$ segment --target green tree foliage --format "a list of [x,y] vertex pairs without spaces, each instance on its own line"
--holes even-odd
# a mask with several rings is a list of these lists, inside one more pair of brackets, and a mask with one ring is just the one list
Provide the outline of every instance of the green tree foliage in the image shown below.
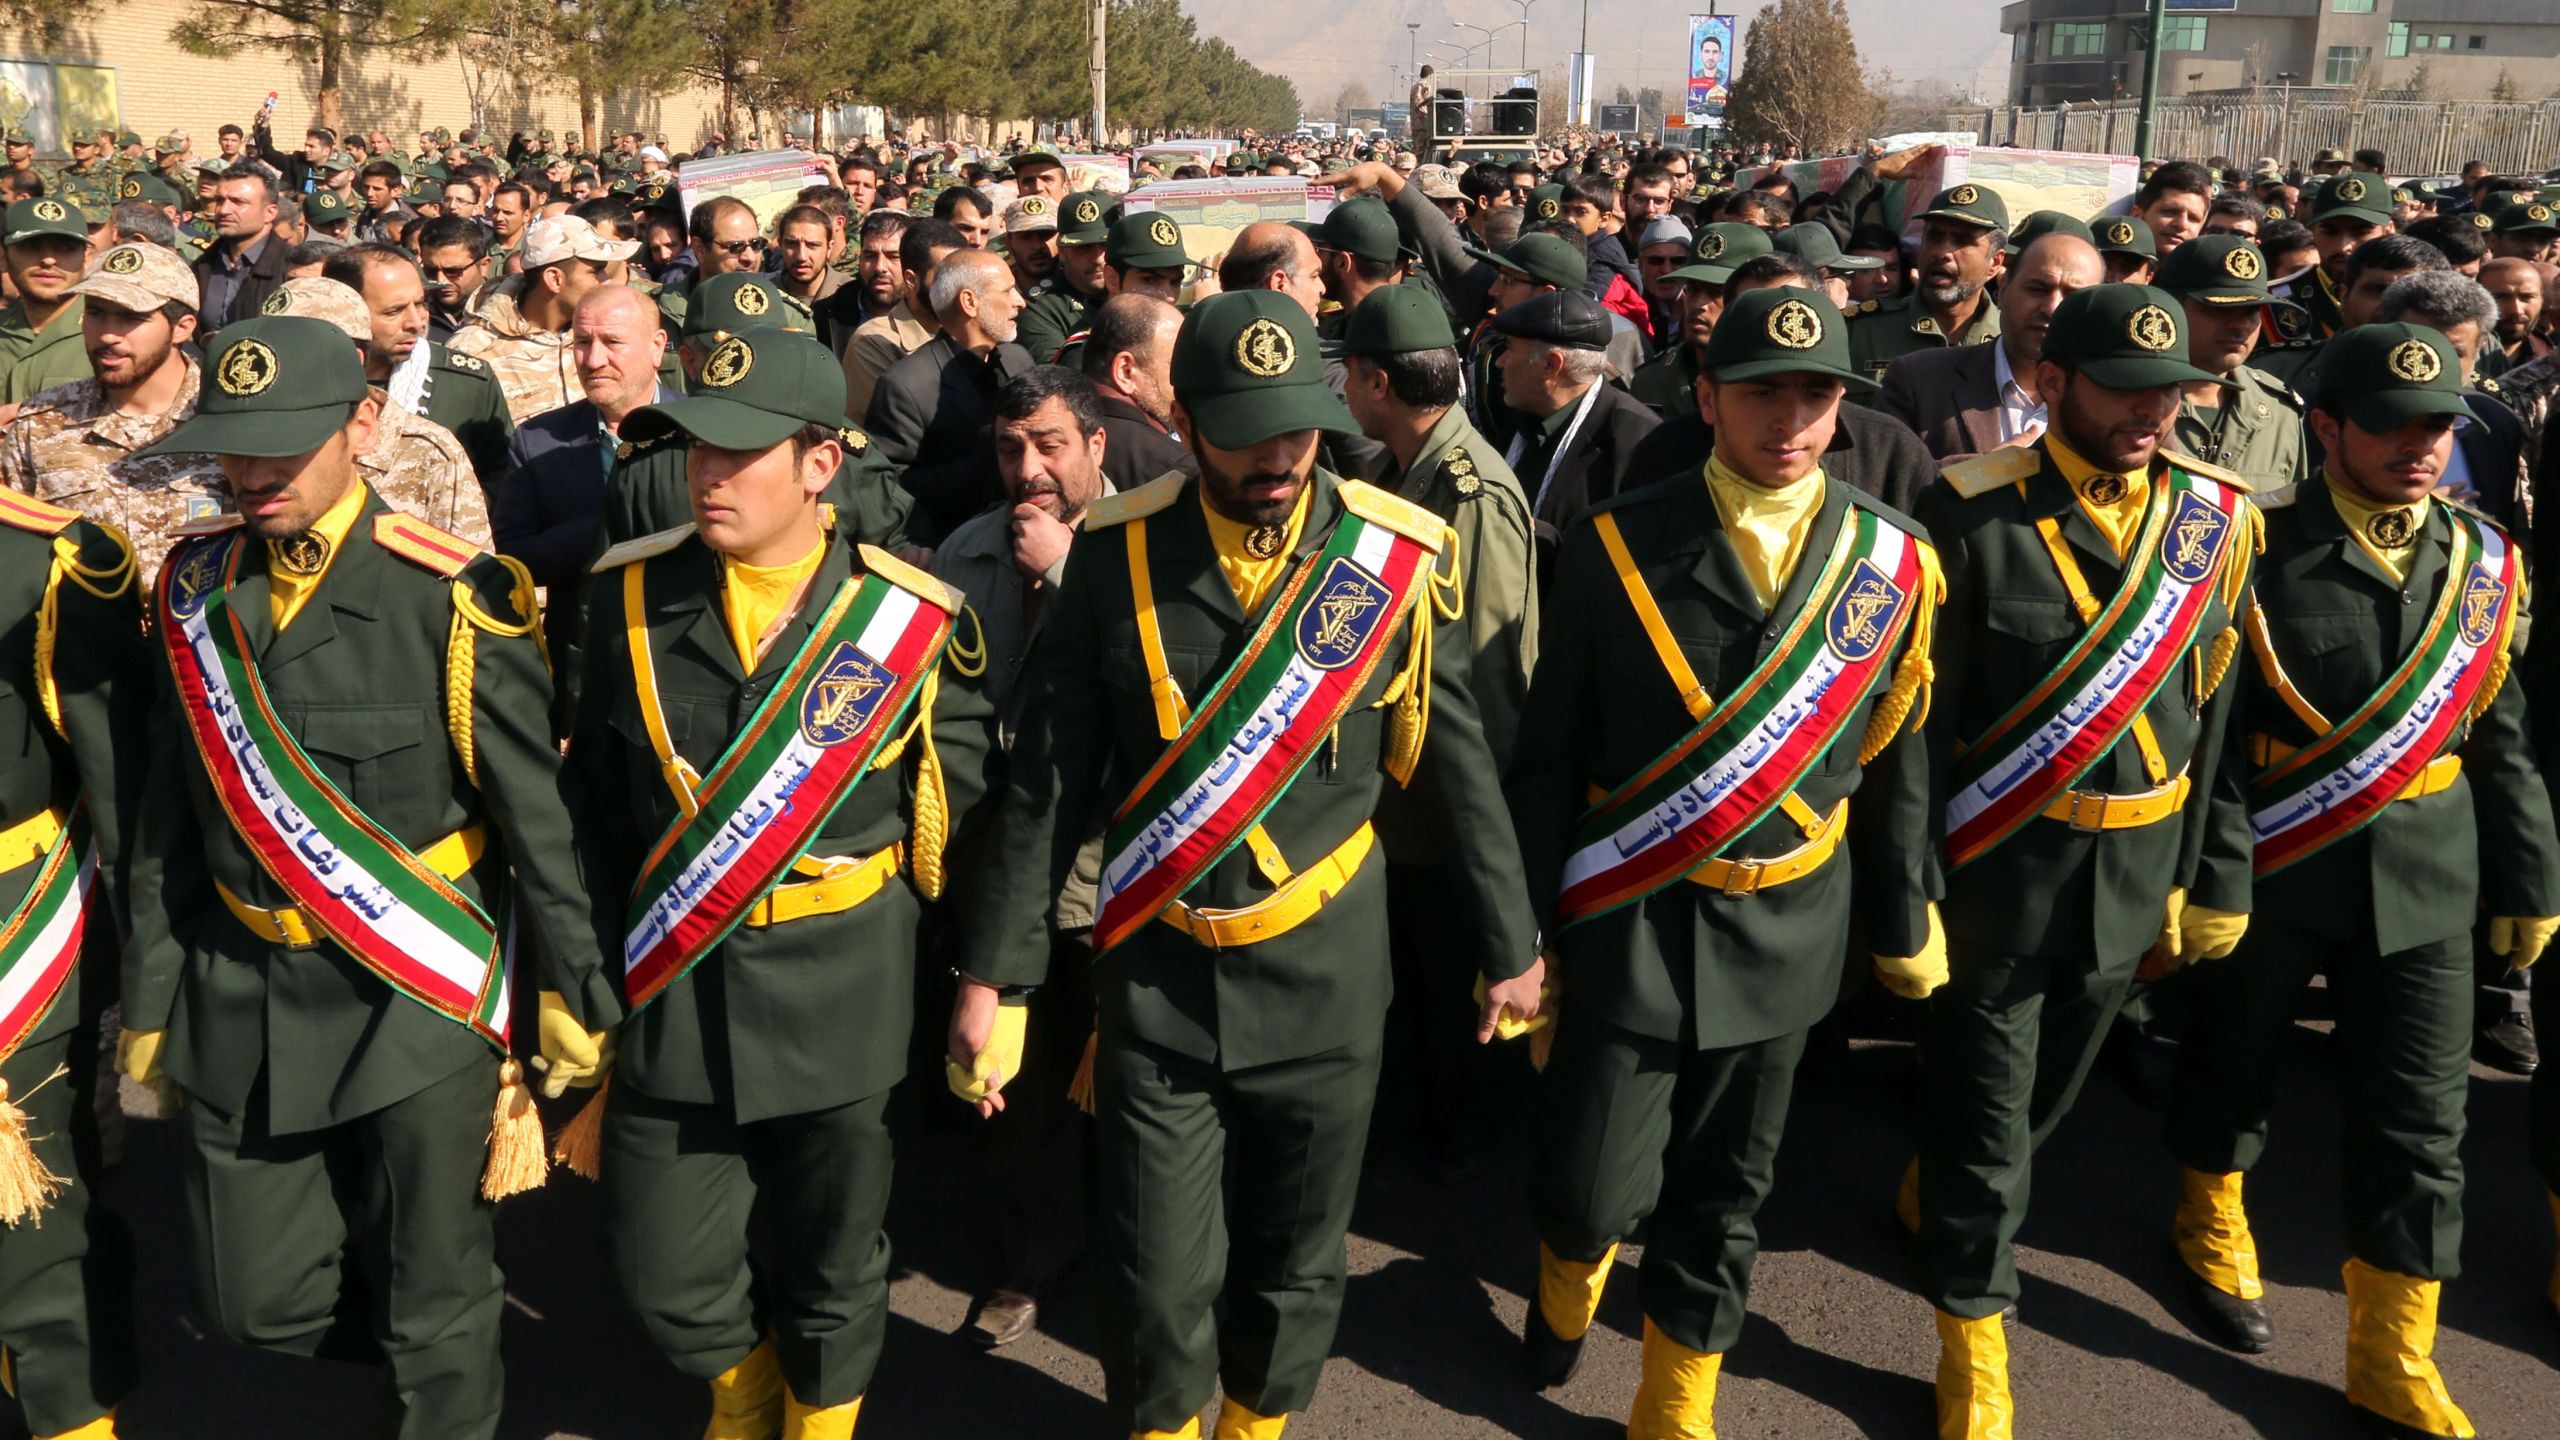
[[1779,0],[1752,19],[1743,49],[1743,63],[1732,83],[1725,121],[1734,138],[1747,145],[1765,143],[1782,152],[1790,144],[1807,156],[1843,152],[1872,127],[1879,106],[1865,79],[1843,0]]
[[658,90],[679,81],[693,60],[696,41],[691,10],[679,0],[463,0],[466,13],[461,49],[480,71],[503,78],[503,87],[521,94],[535,78],[565,79],[576,88],[584,143],[599,145],[603,104],[615,95]]
[[171,40],[189,53],[222,58],[246,51],[269,53],[279,45],[296,58],[318,61],[317,123],[342,130],[343,68],[351,49],[414,55],[441,53],[462,33],[468,13],[463,7],[430,0],[193,0],[190,10],[171,27]]

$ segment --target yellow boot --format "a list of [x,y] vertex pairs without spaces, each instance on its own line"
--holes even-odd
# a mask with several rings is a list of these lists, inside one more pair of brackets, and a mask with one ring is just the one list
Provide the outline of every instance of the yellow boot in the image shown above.
[[1198,1419],[1195,1415],[1176,1431],[1151,1430],[1132,1432],[1131,1440],[1201,1440],[1201,1433]]
[[1627,1430],[1628,1440],[1715,1440],[1713,1410],[1722,1354],[1694,1351],[1667,1337],[1648,1319],[1644,1326],[1641,1359],[1641,1380],[1632,1405]]
[[2432,1358],[2441,1283],[2382,1270],[2352,1259],[2342,1269],[2350,1313],[2347,1341],[2346,1396],[2351,1404],[2400,1425],[2432,1435],[2467,1439],[2478,1434],[2466,1415],[2452,1399]]
[[72,1430],[48,1437],[38,1437],[38,1440],[117,1440],[117,1433],[114,1426],[114,1410]]
[[2272,1323],[2265,1306],[2254,1241],[2242,1201],[2242,1174],[2213,1174],[2187,1169],[2182,1171],[2182,1196],[2173,1224],[2173,1245],[2195,1280],[2190,1289],[2214,1339],[2230,1349],[2252,1354],[2264,1352],[2272,1344]]
[[821,1408],[804,1405],[785,1388],[781,1440],[852,1440],[862,1403],[861,1397],[842,1404]]
[[1265,1417],[1247,1408],[1231,1397],[1222,1398],[1212,1440],[1280,1440],[1286,1424],[1286,1415]]
[[709,1382],[713,1410],[702,1440],[778,1440],[783,1428],[786,1391],[773,1341],[767,1336],[738,1363]]
[[1896,1218],[1906,1232],[1916,1235],[1920,1227],[1919,1201],[1918,1197],[1919,1163],[1916,1155],[1909,1163],[1900,1180],[1894,1199],[1894,1211]]
[[1612,1244],[1595,1263],[1565,1261],[1541,1243],[1537,1292],[1523,1328],[1523,1366],[1528,1379],[1539,1388],[1553,1388],[1567,1383],[1578,1368],[1587,1336],[1619,1248]]
[[2013,1407],[2008,1374],[2008,1348],[2004,1323],[1999,1315],[1967,1320],[1940,1310],[1935,1316],[1942,1349],[1936,1379],[1939,1440],[2013,1440]]

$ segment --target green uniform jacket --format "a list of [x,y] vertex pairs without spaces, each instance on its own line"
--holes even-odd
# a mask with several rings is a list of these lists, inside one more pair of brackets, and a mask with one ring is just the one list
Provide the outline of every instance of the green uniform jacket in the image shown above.
[[[1934,825],[1927,746],[1907,730],[1864,768],[1856,762],[1868,721],[1898,667],[1884,665],[1839,737],[1796,788],[1817,815],[1850,798],[1848,842],[1821,868],[1792,882],[1739,898],[1684,881],[1555,936],[1566,1014],[1592,1014],[1640,1035],[1709,1049],[1747,1044],[1810,1027],[1834,1006],[1853,913],[1877,954],[1917,954],[1927,935],[1927,901],[1935,896]],[[1594,786],[1615,790],[1696,728],[1588,518],[1572,527],[1563,543],[1510,789],[1533,905],[1550,918],[1573,831]],[[1768,657],[1810,592],[1852,506],[1870,511],[1917,538],[1919,525],[1851,487],[1830,481],[1793,575],[1772,614],[1763,612],[1702,480],[1683,476],[1603,501],[1682,653],[1712,697],[1728,697]],[[1776,812],[1725,850],[1726,858],[1766,859],[1801,847],[1806,836],[1783,812]]]
[[1888,300],[1863,302],[1849,311],[1848,333],[1853,365],[1872,378],[1878,378],[1896,357],[1926,349],[1973,344],[2000,334],[2000,314],[1987,289],[1977,297],[1974,317],[1961,334],[1950,339],[1933,316],[1920,306],[1917,296],[1907,295]]
[[1644,365],[1631,380],[1629,388],[1632,394],[1667,420],[1698,413],[1695,382],[1698,377],[1691,346],[1684,341]]
[[[739,1123],[837,1107],[884,1091],[905,1076],[915,977],[914,938],[922,902],[903,878],[852,910],[764,927],[741,926],[623,1027],[618,1075],[657,1099],[728,1107]],[[622,603],[623,568],[601,570],[594,585],[569,753],[571,776],[601,821],[583,840],[607,942],[592,968],[559,976],[559,987],[584,1023],[599,1029],[624,1017],[619,960],[629,901],[649,851],[677,818],[676,803],[660,772],[636,689]],[[856,573],[857,551],[841,537],[830,541],[802,610],[774,637],[752,676],[745,673],[725,623],[719,558],[685,528],[664,551],[642,561],[650,651],[671,745],[699,774],[709,774],[800,649],[837,585]],[[932,739],[946,787],[953,866],[983,797],[995,715],[978,681],[945,664],[932,714]],[[894,770],[867,772],[823,825],[809,855],[860,859],[909,838],[920,743],[909,743]],[[954,637],[964,646],[975,643],[976,621],[963,614]]]
[[85,349],[83,334],[83,299],[75,296],[42,330],[27,330],[23,308],[14,301],[0,311],[0,404],[18,404],[47,389],[93,377],[94,370]]
[[[966,909],[965,971],[997,985],[1040,984],[1050,956],[1045,919],[1101,804],[1116,805],[1164,750],[1140,652],[1124,530],[1089,511],[1033,660],[1032,694],[977,901]],[[1389,997],[1384,867],[1374,853],[1337,896],[1291,931],[1251,946],[1214,953],[1168,925],[1151,922],[1096,962],[1095,983],[1105,1026],[1228,1072],[1322,1053],[1374,1038]],[[1496,980],[1518,975],[1534,960],[1535,939],[1515,842],[1472,690],[1470,648],[1446,621],[1432,655],[1429,720],[1415,785],[1430,771],[1453,848],[1441,861],[1458,907],[1446,917],[1452,947]],[[1171,677],[1192,701],[1207,695],[1255,633],[1218,565],[1193,479],[1168,478],[1121,498],[1117,514],[1145,513],[1151,586]],[[1337,730],[1265,816],[1263,827],[1295,872],[1328,855],[1376,815],[1389,780],[1380,766],[1386,712],[1372,707],[1405,663],[1411,622],[1390,644]],[[1234,909],[1266,899],[1272,888],[1241,844],[1193,884],[1183,901],[1200,908]],[[1319,468],[1294,562],[1316,553],[1343,515],[1342,480]]]
[[[2524,617],[2519,617],[2511,649],[2516,668],[2487,711],[2455,739],[2463,774],[2445,791],[2388,804],[2371,823],[2304,860],[2255,882],[2257,921],[2396,952],[2465,934],[2482,908],[2501,916],[2560,914],[2560,839],[2526,730]],[[2445,584],[2452,524],[2441,505],[2431,505],[2405,583],[2396,580],[2348,532],[2325,483],[2315,480],[2266,501],[2267,544],[2254,588],[2281,671],[2318,713],[2336,723],[2359,711],[2417,644]],[[2233,668],[2241,684],[2235,738],[2259,732],[2298,749],[2316,739],[2245,651]],[[2208,855],[2208,868],[2237,868],[2245,882],[2247,855]],[[2236,765],[2246,748],[2233,744]]]
[[1038,364],[1054,363],[1070,337],[1086,330],[1100,299],[1079,295],[1061,279],[1054,276],[1044,282],[1019,315],[1016,341]]
[[[598,523],[595,553],[600,556],[609,547],[693,522],[687,482],[688,445],[678,431],[643,441],[622,443],[608,479]],[[896,471],[859,430],[851,430],[847,458],[822,498],[835,508],[837,529],[848,539],[893,550],[908,543],[907,521],[915,501],[896,479]]]
[[2306,414],[2318,387],[2320,364],[2326,353],[2326,340],[2315,340],[2300,344],[2260,350],[2253,355],[2250,368],[2277,384],[2285,386],[2301,400]]
[[509,450],[516,430],[500,383],[485,362],[474,356],[456,354],[440,342],[420,341],[429,351],[421,408],[422,417],[451,431],[462,445],[483,488],[492,497],[507,474]]
[[2307,473],[2301,398],[2281,381],[2245,363],[2227,376],[2236,388],[2226,393],[2222,407],[2210,415],[2191,402],[2182,403],[2172,434],[2180,450],[2217,467],[2240,474],[2256,493],[2267,494],[2303,479]]
[[[389,836],[418,851],[473,823],[490,831],[482,861],[454,887],[488,911],[510,869],[517,918],[547,965],[582,970],[598,965],[594,924],[574,821],[559,781],[560,761],[549,723],[550,681],[536,636],[476,630],[470,688],[476,784],[449,736],[447,698],[449,639],[463,589],[485,615],[519,623],[533,619],[514,594],[520,569],[482,553],[453,577],[388,550],[373,538],[375,518],[392,512],[372,494],[315,592],[281,636],[271,626],[265,547],[250,540],[231,596],[274,713],[323,775]],[[211,887],[216,880],[251,904],[272,909],[288,903],[226,818],[165,684],[151,724],[155,750],[184,772],[190,806],[166,844],[167,904],[186,941],[183,962],[133,978],[125,996],[127,1026],[169,1029],[165,1068],[186,1091],[237,1114],[264,1072],[272,1132],[287,1135],[343,1123],[401,1100],[492,1056],[487,1044],[467,1028],[399,993],[333,942],[297,951],[260,940],[231,915]]]
[[[2227,679],[2201,708],[2193,704],[2194,677],[2216,636],[2238,622],[2216,594],[2187,660],[2145,709],[2172,773],[2186,765],[2194,788],[2180,816],[2143,827],[2085,833],[2060,820],[2036,816],[1998,847],[1948,877],[1945,918],[1950,939],[1996,955],[2112,960],[2140,953],[2159,935],[2169,890],[2186,885],[2195,904],[2246,913],[2250,893],[2225,864],[2199,873],[2199,855],[2246,856],[2250,840],[2237,766],[2224,763],[2224,741],[2234,688]],[[2102,602],[2123,582],[2121,563],[2039,441],[2024,493],[2004,482],[1968,499],[1950,482],[1923,492],[1918,517],[1937,543],[1950,594],[1937,626],[1935,698],[1928,729],[1943,772],[1950,749],[1982,735],[2058,666],[2085,629],[2032,521],[2055,516],[2077,562]],[[2154,788],[2130,733],[2085,773],[2076,789],[2112,794],[2138,794]],[[1949,468],[1949,481],[1970,466],[2018,463],[2000,452]]]

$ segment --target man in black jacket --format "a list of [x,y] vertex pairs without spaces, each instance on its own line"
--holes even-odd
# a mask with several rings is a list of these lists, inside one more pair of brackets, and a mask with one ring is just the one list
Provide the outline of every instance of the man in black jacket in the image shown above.
[[1031,358],[1014,340],[1024,299],[1003,260],[985,251],[959,251],[942,260],[930,282],[929,301],[943,328],[938,335],[884,373],[876,389],[864,425],[886,461],[903,469],[903,483],[919,504],[909,532],[914,542],[928,545],[1000,497],[992,440],[993,396],[1003,382],[1031,367]]
[[270,125],[271,111],[262,108],[252,127],[252,155],[280,176],[282,190],[296,194],[308,193],[314,188],[318,168],[335,148],[337,139],[335,132],[327,127],[314,124],[306,133],[304,150],[298,154],[288,154],[275,149]]
[[1605,349],[1610,336],[1609,313],[1580,292],[1559,290],[1537,294],[1494,315],[1493,330],[1509,339],[1497,364],[1503,402],[1522,417],[1504,457],[1530,498],[1543,568],[1563,530],[1595,504],[1623,490],[1635,446],[1661,422],[1651,410],[1605,380]]
[[1196,464],[1189,451],[1169,430],[1172,396],[1169,357],[1183,318],[1177,307],[1153,296],[1123,293],[1098,307],[1081,347],[1082,372],[1097,388],[1100,425],[1108,441],[1101,468],[1115,490],[1127,492],[1173,471],[1196,476]]
[[218,239],[194,265],[202,296],[199,343],[231,320],[257,316],[265,299],[283,283],[288,246],[276,232],[277,194],[274,182],[264,172],[244,168],[223,175],[217,182],[212,212]]

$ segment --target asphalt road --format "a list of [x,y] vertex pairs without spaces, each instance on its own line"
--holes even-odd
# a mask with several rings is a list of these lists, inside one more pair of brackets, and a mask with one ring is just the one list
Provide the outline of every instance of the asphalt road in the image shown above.
[[[2279,1337],[2272,1355],[2244,1358],[2217,1349],[2190,1330],[2166,1234],[2178,1184],[2152,1115],[2102,1072],[2039,1163],[2013,1354],[2023,1436],[2313,1437],[2345,1434],[2336,1086],[2328,1037],[2307,1023],[2291,1033],[2287,1092],[2267,1158],[2248,1193]],[[1583,1371],[1565,1391],[1537,1396],[1513,1377],[1517,1338],[1536,1248],[1522,1208],[1519,1155],[1463,1186],[1432,1184],[1403,1125],[1383,1119],[1350,1241],[1352,1278],[1343,1328],[1317,1404],[1290,1426],[1291,1437],[1527,1437],[1531,1440],[1606,1440],[1619,1435],[1639,1368],[1633,1246],[1625,1248]],[[1763,1234],[1750,1326],[1726,1365],[1717,1423],[1725,1437],[1928,1437],[1935,1344],[1929,1309],[1905,1288],[1904,1244],[1886,1205],[1909,1142],[1912,1052],[1900,1043],[1863,1042],[1802,1079]],[[906,1128],[890,1228],[899,1253],[887,1349],[860,1431],[867,1440],[1118,1437],[1103,1405],[1085,1286],[1073,1275],[1045,1310],[1042,1333],[990,1356],[953,1336],[985,1271],[971,1197],[981,1184],[970,1137],[921,1092],[902,1097]],[[700,1389],[665,1367],[615,1296],[601,1260],[593,1189],[565,1174],[502,1212],[501,1254],[509,1279],[507,1437],[691,1440],[707,1411]],[[202,1338],[183,1317],[175,1139],[165,1122],[135,1122],[128,1161],[101,1189],[143,1229],[146,1382],[120,1417],[128,1440],[314,1440],[372,1433],[384,1414],[380,1371],[248,1354]],[[2560,1435],[2560,1323],[2542,1297],[2554,1250],[2549,1205],[2525,1161],[2525,1083],[2475,1070],[2471,1110],[2466,1278],[2448,1287],[2439,1355],[2451,1389],[2488,1438]]]

